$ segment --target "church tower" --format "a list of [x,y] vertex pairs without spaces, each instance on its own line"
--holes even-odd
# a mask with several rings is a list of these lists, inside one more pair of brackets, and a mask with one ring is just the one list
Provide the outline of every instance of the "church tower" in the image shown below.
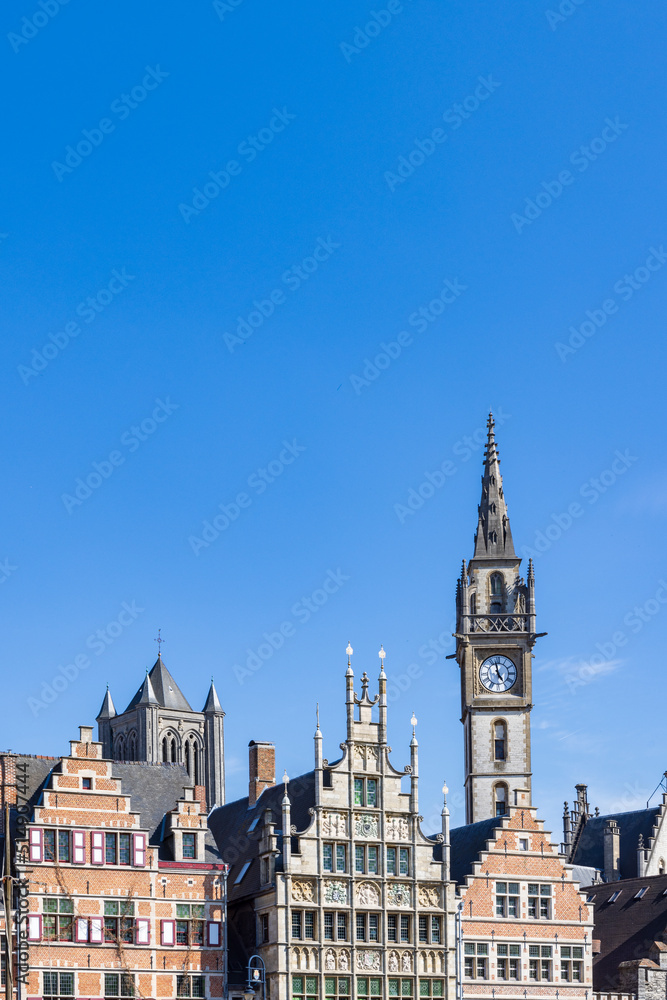
[[500,470],[493,417],[490,413],[482,479],[482,490],[473,558],[466,566],[465,559],[457,586],[457,605],[456,658],[461,670],[462,717],[464,733],[466,817],[468,824],[504,814],[516,803],[518,790],[531,788],[531,757],[530,712],[532,705],[532,650],[536,637],[533,565],[530,560],[526,582],[519,574],[521,559],[515,554]]

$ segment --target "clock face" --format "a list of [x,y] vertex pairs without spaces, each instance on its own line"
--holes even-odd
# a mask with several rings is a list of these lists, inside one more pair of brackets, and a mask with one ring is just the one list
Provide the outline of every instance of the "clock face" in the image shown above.
[[484,660],[480,667],[480,681],[487,690],[496,693],[505,692],[512,688],[517,678],[517,670],[515,664],[507,656],[496,654]]

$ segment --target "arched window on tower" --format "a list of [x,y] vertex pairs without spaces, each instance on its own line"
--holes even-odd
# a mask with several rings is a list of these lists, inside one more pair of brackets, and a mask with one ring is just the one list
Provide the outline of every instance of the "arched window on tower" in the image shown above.
[[127,759],[131,761],[137,761],[137,755],[136,734],[133,730],[128,737],[128,744]]
[[507,730],[506,723],[501,720],[494,722],[493,727],[494,753],[494,759],[497,761],[505,761],[507,758]]
[[470,594],[470,612],[473,616],[477,614],[477,600],[476,593]]
[[124,738],[122,735],[117,738],[116,745],[115,759],[121,761],[125,760],[125,745]]
[[196,785],[200,783],[199,772],[199,749],[198,742],[195,736],[191,735],[186,739],[185,746],[185,764],[192,782]]
[[492,614],[500,614],[502,610],[503,580],[502,575],[498,573],[493,573],[490,579],[490,593],[491,597],[490,610]]
[[494,786],[494,813],[496,817],[507,815],[509,810],[508,807],[508,786],[504,783],[499,783]]
[[171,763],[177,763],[177,752],[176,741],[174,737],[172,737],[170,743],[170,747]]
[[167,737],[165,736],[162,740],[162,762],[169,762],[169,749]]

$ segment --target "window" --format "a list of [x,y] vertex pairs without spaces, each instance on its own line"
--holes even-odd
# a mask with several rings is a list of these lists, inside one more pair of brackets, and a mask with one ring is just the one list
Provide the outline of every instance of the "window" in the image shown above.
[[583,979],[583,946],[561,946],[560,952],[561,962],[560,977],[561,981],[580,983]]
[[497,597],[502,596],[503,586],[502,576],[498,573],[494,573],[491,577],[490,582],[490,591],[492,596]]
[[551,915],[551,885],[528,884],[528,917],[535,919],[550,919]]
[[341,844],[323,843],[323,868],[325,872],[346,872],[347,868],[346,845]]
[[529,945],[529,979],[533,981],[552,981],[552,946]]
[[397,916],[394,914],[389,914],[387,918],[387,940],[390,942],[397,942],[398,938],[397,921]]
[[305,1000],[305,997],[317,996],[318,992],[318,976],[300,976],[292,975],[292,996],[293,1000]]
[[347,940],[348,936],[347,931],[347,913],[337,913],[337,940]]
[[92,790],[92,777],[82,777],[82,789],[87,790]]
[[508,790],[507,785],[503,783],[500,783],[494,786],[494,794],[495,814],[497,817],[507,815],[508,813]]
[[386,860],[386,875],[409,875],[410,863],[410,859],[409,848],[405,848],[387,847]]
[[329,941],[337,940],[342,941],[347,940],[347,914],[342,912],[337,914],[327,910],[323,915],[323,934],[324,940]]
[[131,865],[131,835],[128,833],[104,833],[104,840],[105,863],[113,865],[119,864],[124,865]]
[[496,885],[496,916],[507,917],[519,917],[519,883],[513,883],[497,882]]
[[612,893],[607,902],[610,903],[614,903],[620,897],[622,890],[617,890]]
[[528,838],[519,838],[519,850],[524,851],[529,851],[529,842]]
[[176,945],[204,946],[205,904],[176,904]]
[[355,872],[362,874],[378,874],[378,848],[374,846],[355,845]]
[[44,860],[49,861],[70,862],[71,858],[70,843],[70,835],[69,831],[58,831],[51,829],[46,829],[44,832]]
[[390,998],[397,997],[413,997],[413,981],[410,979],[396,979],[392,978],[388,980],[388,994]]
[[330,912],[325,912],[323,917],[324,921],[324,940],[333,941],[334,939],[334,914]]
[[62,897],[49,898],[45,897],[43,901],[43,936],[46,941],[73,941],[74,909],[73,899]]
[[634,899],[638,900],[644,898],[642,897],[646,894],[648,887],[649,886],[643,886],[645,887],[640,888],[636,894],[635,893]]
[[464,943],[464,974],[467,979],[488,979],[488,944],[484,943]]
[[114,943],[121,942],[127,944],[134,944],[134,902],[128,900],[114,901],[105,899],[104,906],[104,943]]
[[505,761],[507,758],[507,731],[505,722],[500,721],[494,723],[494,756],[496,761]]
[[70,997],[74,998],[74,974],[70,972],[51,972],[43,972],[43,990],[44,1000],[51,1000],[51,998]]
[[419,918],[418,930],[420,943],[428,943],[441,944],[441,922],[440,917],[434,916],[420,915]]
[[521,978],[520,968],[521,946],[518,944],[498,944],[496,949],[497,959],[497,976],[499,980],[510,981],[519,981]]
[[435,979],[419,979],[419,996],[423,998],[442,998],[444,995],[444,981]]
[[181,975],[177,977],[177,988],[176,995],[178,998],[185,997],[202,998],[206,996],[205,989],[205,977],[201,976],[195,976]]
[[382,980],[374,977],[368,978],[362,977],[357,979],[357,998],[382,997]]
[[379,942],[379,918],[378,914],[357,913],[356,918],[356,940],[364,942],[366,941],[375,942]]
[[196,859],[196,835],[193,833],[182,833],[182,855],[184,859]]
[[325,977],[325,996],[326,1000],[347,1000],[350,993],[350,980],[346,977]]
[[470,595],[470,612],[473,616],[477,614],[477,598],[475,593]]
[[0,986],[4,987],[6,984],[6,958],[3,953],[0,957]]
[[377,807],[378,803],[378,783],[377,779],[367,778],[354,778],[354,803],[356,806]]
[[270,939],[269,938],[269,914],[262,914],[260,918],[260,937],[261,943],[268,943]]
[[404,943],[410,942],[411,938],[411,920],[409,915],[402,914],[400,917],[400,941]]
[[128,973],[106,973],[104,977],[105,997],[135,997],[134,976]]

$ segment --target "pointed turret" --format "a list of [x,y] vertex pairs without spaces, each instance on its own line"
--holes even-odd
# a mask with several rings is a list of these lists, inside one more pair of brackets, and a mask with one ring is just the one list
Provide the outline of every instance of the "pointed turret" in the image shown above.
[[117,715],[117,713],[111,696],[108,685],[107,686],[106,693],[99,713],[98,714],[96,721],[111,719]]
[[478,511],[478,524],[475,539],[474,559],[516,558],[513,543],[506,502],[504,496],[502,480],[499,467],[500,461],[495,440],[495,424],[491,412],[487,422],[488,433],[484,459],[484,470],[482,478],[482,496]]
[[144,681],[138,693],[139,697],[137,703],[139,705],[153,705],[158,706],[158,701],[149,674],[147,673]]
[[214,713],[225,714],[220,703],[214,683],[212,678],[207,698],[203,711],[204,714]]

